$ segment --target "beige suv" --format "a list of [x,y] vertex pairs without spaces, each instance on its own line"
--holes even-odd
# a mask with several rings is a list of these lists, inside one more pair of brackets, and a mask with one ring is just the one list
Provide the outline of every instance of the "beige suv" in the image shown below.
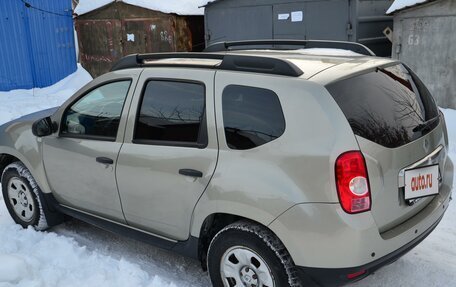
[[422,241],[439,223],[450,201],[454,166],[447,155],[448,141],[444,118],[423,83],[408,67],[394,60],[376,57],[366,47],[354,43],[311,41],[248,41],[216,44],[203,53],[146,54],[127,56],[115,65],[112,71],[92,81],[60,107],[26,116],[0,127],[0,170],[3,194],[9,211],[17,224],[42,230],[61,222],[64,214],[201,260],[203,268],[207,268],[214,286],[245,286],[252,287],[338,285],[357,280],[392,262]]

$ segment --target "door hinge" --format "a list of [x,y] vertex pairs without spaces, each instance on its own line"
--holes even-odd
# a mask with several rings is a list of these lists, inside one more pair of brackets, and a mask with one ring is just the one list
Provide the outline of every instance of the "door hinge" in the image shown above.
[[396,45],[396,49],[395,50],[396,54],[400,54],[401,52],[402,45],[400,43]]
[[353,34],[353,28],[351,23],[349,21],[347,24],[347,34],[348,36],[352,36]]

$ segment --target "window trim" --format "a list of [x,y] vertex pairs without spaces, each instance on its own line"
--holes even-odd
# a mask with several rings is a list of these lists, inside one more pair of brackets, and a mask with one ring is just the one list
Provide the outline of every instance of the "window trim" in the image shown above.
[[[224,86],[224,87],[221,94],[221,108],[223,127],[224,138],[226,147],[230,150],[235,151],[247,151],[252,150],[258,148],[275,141],[281,138],[285,133],[287,129],[287,123],[282,103],[279,96],[277,92],[269,88],[257,86],[253,86],[238,84],[231,83]],[[223,98],[226,89],[231,86],[244,87],[249,88],[253,88],[257,89],[266,90],[274,93],[278,101],[281,112],[281,115],[283,119],[283,130],[281,134],[276,138],[272,140],[255,147],[246,149],[235,149],[231,148],[227,141],[226,128],[224,119]]]
[[[409,73],[417,93],[418,93],[421,99],[421,103],[424,104],[423,102],[423,98],[422,91],[419,86],[420,86],[425,89],[425,94],[429,94],[428,95],[434,105],[436,106],[437,116],[440,117],[440,111],[438,107],[438,105],[434,97],[427,86],[424,83],[418,76],[409,66],[404,63],[402,63],[402,64]],[[440,123],[440,119],[439,119],[431,130],[432,130]],[[422,107],[426,110],[426,114],[428,112],[424,106]],[[428,120],[430,119],[425,119]]]
[[[148,145],[161,146],[182,147],[203,149],[207,148],[208,144],[207,116],[207,107],[206,103],[207,99],[206,84],[201,81],[186,79],[165,78],[157,77],[150,77],[145,80],[142,88],[141,95],[137,105],[137,109],[135,117],[134,127],[132,137],[132,143],[135,144]],[[172,141],[151,140],[145,139],[135,139],[136,134],[137,126],[147,86],[151,81],[172,82],[176,83],[180,83],[197,84],[203,87],[204,91],[203,98],[204,98],[203,113],[203,118],[200,124],[200,128],[198,134],[198,138],[196,142]]]
[[122,107],[121,114],[121,118],[124,111],[126,102],[132,86],[133,81],[134,81],[132,77],[125,77],[123,78],[112,79],[101,83],[91,88],[75,99],[69,104],[65,108],[60,119],[60,121],[58,137],[65,138],[83,139],[92,140],[104,141],[111,142],[115,142],[117,138],[119,131],[119,126],[115,137],[100,136],[94,135],[69,134],[61,133],[64,126],[63,122],[66,114],[69,109],[81,99],[100,87],[114,83],[119,82],[129,81],[130,83],[128,88],[126,97]]

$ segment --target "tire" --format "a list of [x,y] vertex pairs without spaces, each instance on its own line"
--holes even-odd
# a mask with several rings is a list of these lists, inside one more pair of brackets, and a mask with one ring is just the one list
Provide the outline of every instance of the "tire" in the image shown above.
[[14,162],[6,167],[2,175],[1,180],[3,197],[8,210],[13,220],[24,228],[32,227],[36,230],[45,230],[50,227],[40,198],[41,191],[28,169],[20,162]]
[[210,278],[214,287],[230,287],[237,286],[260,287],[277,287],[290,286],[295,287],[302,286],[297,276],[296,268],[292,259],[288,252],[279,239],[268,229],[260,225],[247,221],[241,221],[232,224],[226,227],[216,234],[210,244],[208,252],[207,261]]

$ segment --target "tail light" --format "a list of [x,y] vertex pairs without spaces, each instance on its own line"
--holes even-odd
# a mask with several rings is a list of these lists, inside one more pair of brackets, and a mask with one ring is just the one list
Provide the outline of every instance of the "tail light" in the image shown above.
[[351,214],[363,212],[367,211],[371,209],[371,195],[365,159],[360,151],[350,151],[340,155],[337,159],[335,167],[336,177],[336,185],[340,203],[344,211]]

